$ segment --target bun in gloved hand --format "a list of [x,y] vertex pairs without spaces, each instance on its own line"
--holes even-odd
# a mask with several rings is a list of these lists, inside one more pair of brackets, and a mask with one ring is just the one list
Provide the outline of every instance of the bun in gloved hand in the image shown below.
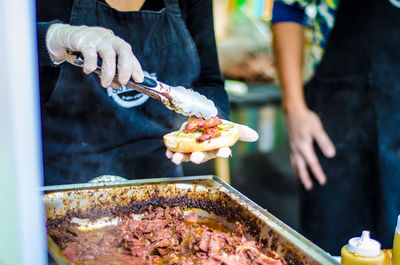
[[239,131],[232,122],[224,120],[220,120],[217,116],[207,120],[201,118],[191,117],[182,127],[179,131],[172,132],[164,136],[164,143],[168,149],[174,152],[185,153],[200,152],[214,150],[224,147],[228,147],[235,144],[239,137]]

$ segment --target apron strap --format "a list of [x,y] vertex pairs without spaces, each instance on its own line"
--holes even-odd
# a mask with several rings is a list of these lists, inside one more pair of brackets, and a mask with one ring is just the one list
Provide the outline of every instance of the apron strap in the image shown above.
[[181,12],[179,4],[179,0],[163,0],[166,8],[169,12],[176,14],[181,14]]

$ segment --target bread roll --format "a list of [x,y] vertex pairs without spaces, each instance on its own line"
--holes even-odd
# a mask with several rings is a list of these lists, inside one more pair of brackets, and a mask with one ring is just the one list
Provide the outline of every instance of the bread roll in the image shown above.
[[199,143],[196,139],[202,135],[202,131],[196,131],[191,133],[187,133],[184,129],[183,125],[181,130],[177,131],[164,135],[164,142],[167,148],[174,152],[185,153],[190,153],[198,151],[208,151],[218,149],[222,147],[228,147],[234,145],[238,139],[239,135],[238,129],[230,122],[223,120],[222,119],[223,123],[217,126],[220,133],[220,136]]

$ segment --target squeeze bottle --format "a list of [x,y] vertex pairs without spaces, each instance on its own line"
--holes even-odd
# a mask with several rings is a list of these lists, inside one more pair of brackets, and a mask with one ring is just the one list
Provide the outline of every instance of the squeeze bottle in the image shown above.
[[392,265],[400,265],[400,215],[398,216],[397,227],[396,225],[394,240],[392,252]]
[[370,238],[370,231],[363,231],[361,237],[354,237],[349,240],[347,245],[342,248],[341,253],[342,264],[347,265],[383,265],[385,257],[381,249],[381,244],[377,241]]

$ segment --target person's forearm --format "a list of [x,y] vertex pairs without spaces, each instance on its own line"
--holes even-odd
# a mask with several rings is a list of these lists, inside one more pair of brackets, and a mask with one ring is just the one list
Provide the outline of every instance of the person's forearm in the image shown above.
[[303,27],[301,24],[289,22],[281,22],[273,25],[272,28],[274,40],[274,48],[282,96],[282,108],[285,113],[295,112],[306,108],[304,97],[303,88],[302,72],[303,66],[304,40],[304,32]]

